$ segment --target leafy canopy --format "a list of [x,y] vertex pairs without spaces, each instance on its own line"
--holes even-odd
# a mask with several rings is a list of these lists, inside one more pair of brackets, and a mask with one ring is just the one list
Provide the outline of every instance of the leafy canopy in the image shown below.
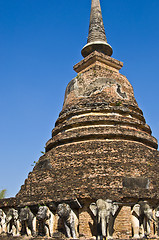
[[0,191],[0,199],[1,199],[5,198],[6,194],[6,189],[4,189]]

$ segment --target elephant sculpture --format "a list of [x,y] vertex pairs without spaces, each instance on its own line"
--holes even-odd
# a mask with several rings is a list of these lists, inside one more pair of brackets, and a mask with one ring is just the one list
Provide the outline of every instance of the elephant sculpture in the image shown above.
[[19,218],[21,223],[21,235],[34,236],[32,237],[36,236],[36,218],[32,212],[31,211],[29,207],[25,207],[20,210]]
[[38,212],[36,216],[36,217],[38,221],[38,235],[43,236],[52,237],[53,235],[53,230],[54,216],[52,212],[51,212],[47,206],[40,206],[38,210]]
[[90,205],[90,209],[93,214],[96,218],[97,222],[97,239],[105,238],[109,239],[113,238],[113,233],[114,231],[113,226],[114,228],[114,223],[117,211],[119,208],[119,206],[115,203],[108,199],[106,200],[99,199],[95,202],[97,203],[93,203]]
[[152,221],[154,220],[153,216],[153,212],[147,201],[141,201],[139,202],[133,206],[131,213],[132,213],[131,219],[133,234],[133,238],[139,238],[148,237],[146,236],[150,235],[150,221]]
[[6,215],[2,209],[0,209],[0,236],[1,234],[6,232]]
[[75,240],[78,236],[78,232],[77,230],[78,224],[78,220],[76,215],[72,210],[68,204],[62,203],[63,204],[59,204],[57,208],[57,213],[58,215],[63,221],[67,236],[69,238],[73,237]]
[[155,221],[154,226],[154,231],[155,235],[159,236],[159,206],[157,206],[154,210],[154,217]]
[[19,225],[18,214],[18,210],[16,210],[12,208],[10,209],[9,210],[6,215],[6,220],[7,234],[9,234],[15,236],[19,236]]

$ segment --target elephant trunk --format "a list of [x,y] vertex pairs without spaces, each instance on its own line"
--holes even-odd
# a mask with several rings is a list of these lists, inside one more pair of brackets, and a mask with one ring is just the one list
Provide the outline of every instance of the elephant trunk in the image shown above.
[[152,221],[156,222],[156,219],[154,219],[152,210],[148,210],[150,211],[145,212],[145,215],[149,221]]
[[106,237],[106,223],[105,219],[102,219],[101,224],[102,236],[105,237]]

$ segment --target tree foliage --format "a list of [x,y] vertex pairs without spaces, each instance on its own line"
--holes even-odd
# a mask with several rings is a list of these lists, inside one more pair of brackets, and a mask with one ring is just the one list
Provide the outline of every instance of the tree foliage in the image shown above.
[[0,199],[1,199],[5,198],[6,194],[6,189],[4,189],[0,191]]

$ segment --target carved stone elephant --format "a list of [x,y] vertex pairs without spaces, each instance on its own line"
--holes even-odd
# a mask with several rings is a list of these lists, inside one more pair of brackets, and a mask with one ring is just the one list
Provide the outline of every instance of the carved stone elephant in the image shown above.
[[159,237],[159,206],[155,208],[154,211],[154,217],[155,221],[154,226],[154,231],[155,235]]
[[33,236],[33,238],[36,234],[36,218],[32,212],[31,211],[29,207],[25,207],[20,210],[20,214],[19,217],[21,224],[21,235]]
[[97,223],[97,239],[105,238],[109,239],[113,238],[113,234],[114,230],[113,228],[117,210],[118,210],[119,206],[115,203],[113,203],[110,199],[104,200],[100,199],[95,202],[97,203],[93,203],[90,205],[90,209],[95,217],[96,217]]
[[153,212],[147,201],[140,201],[139,203],[134,205],[131,212],[132,212],[131,221],[132,222],[133,238],[140,238],[147,237],[150,233],[150,221],[154,220],[153,216]]
[[15,236],[19,236],[19,224],[18,215],[18,211],[12,208],[7,212],[6,219],[7,233],[12,235]]
[[42,236],[46,236],[51,237],[53,236],[53,230],[54,216],[52,212],[51,212],[47,206],[40,206],[38,210],[38,212],[36,216],[36,217],[38,221],[38,235]]
[[65,228],[68,239],[69,238],[73,237],[75,240],[78,236],[78,232],[77,230],[78,224],[78,220],[76,215],[72,210],[68,204],[62,203],[64,204],[59,204],[57,208],[57,213],[60,218],[62,218]]
[[6,215],[2,209],[0,209],[0,236],[2,233],[6,233]]

